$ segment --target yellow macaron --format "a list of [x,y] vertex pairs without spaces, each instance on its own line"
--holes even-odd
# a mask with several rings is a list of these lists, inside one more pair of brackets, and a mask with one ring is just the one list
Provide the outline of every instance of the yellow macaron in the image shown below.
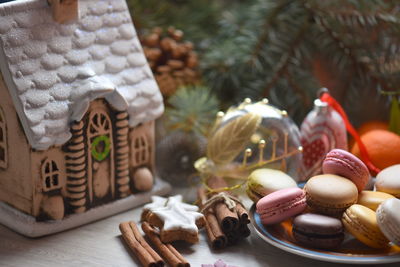
[[343,213],[342,220],[344,226],[347,231],[360,241],[368,246],[375,248],[387,248],[389,244],[389,240],[384,236],[379,227],[377,221],[376,216],[376,212],[364,206],[357,204],[351,206]]
[[396,198],[392,195],[384,192],[373,191],[369,191],[365,190],[360,193],[359,192],[357,204],[359,204],[367,207],[375,211],[376,211],[379,205],[386,200],[392,198]]

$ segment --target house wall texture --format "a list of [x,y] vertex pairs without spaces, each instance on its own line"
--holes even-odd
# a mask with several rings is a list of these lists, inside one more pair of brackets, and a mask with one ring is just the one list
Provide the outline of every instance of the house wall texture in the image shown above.
[[[154,121],[150,121],[133,128],[130,128],[129,133],[130,160],[131,174],[134,169],[138,167],[142,167],[144,166],[149,168],[154,173],[154,163],[155,159],[154,155],[155,145],[155,132]],[[139,138],[144,137],[146,142],[147,142],[146,146],[148,155],[148,160],[145,160],[144,165],[137,161],[137,154],[142,154],[142,152],[137,148],[135,142]],[[141,145],[143,144],[138,144]]]
[[53,147],[45,151],[34,151],[30,153],[31,157],[31,174],[33,182],[33,190],[34,192],[32,202],[33,207],[32,211],[32,215],[36,217],[43,213],[43,208],[45,207],[50,210],[60,210],[64,216],[64,204],[57,202],[55,205],[50,198],[53,192],[45,192],[44,187],[43,167],[43,163],[47,160],[54,161],[57,165],[59,172],[58,178],[58,182],[60,189],[57,194],[65,198],[66,194],[66,189],[65,182],[66,184],[65,161],[65,154],[60,147]]
[[155,121],[144,123],[134,128],[131,128],[129,132],[129,147],[130,158],[129,166],[130,164],[129,174],[131,185],[134,191],[149,190],[153,184],[155,171],[154,172],[155,162]]
[[30,169],[30,148],[27,141],[9,93],[1,73],[0,75],[0,107],[2,108],[6,122],[6,129],[8,165],[6,169],[0,168],[0,200],[5,202],[27,213],[32,214],[33,181]]

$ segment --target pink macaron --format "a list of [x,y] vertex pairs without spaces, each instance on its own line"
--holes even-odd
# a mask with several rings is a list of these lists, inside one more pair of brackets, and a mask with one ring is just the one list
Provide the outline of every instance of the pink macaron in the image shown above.
[[299,214],[305,210],[306,206],[306,199],[305,194],[303,190],[299,188],[285,188],[287,189],[282,189],[269,194],[258,201],[256,205],[256,211],[260,216],[262,223],[266,225],[275,224],[283,221],[291,217]]
[[322,169],[324,174],[333,174],[341,176],[351,180],[357,187],[358,191],[361,192],[366,186],[369,180],[370,176],[368,169],[364,163],[358,158],[354,155],[344,150],[340,149],[332,149],[326,156],[323,162]]

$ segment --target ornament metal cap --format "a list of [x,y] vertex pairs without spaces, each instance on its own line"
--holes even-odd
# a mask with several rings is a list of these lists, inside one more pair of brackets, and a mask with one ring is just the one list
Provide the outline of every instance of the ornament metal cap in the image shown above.
[[314,102],[314,106],[316,107],[321,107],[319,108],[326,107],[328,106],[328,103],[326,102],[324,102],[319,99],[315,99]]
[[319,98],[325,93],[329,93],[329,89],[325,87],[321,88],[317,91],[317,98]]
[[328,103],[324,102],[319,99],[315,99],[314,102],[314,109],[317,113],[321,114],[321,113],[325,114],[328,110]]

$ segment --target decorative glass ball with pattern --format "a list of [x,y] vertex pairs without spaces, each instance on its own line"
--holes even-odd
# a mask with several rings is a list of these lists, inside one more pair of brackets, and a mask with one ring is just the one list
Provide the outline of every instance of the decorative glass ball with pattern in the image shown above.
[[302,148],[300,144],[300,132],[297,126],[284,110],[281,110],[269,104],[267,98],[253,104],[250,99],[245,99],[242,103],[237,106],[229,108],[226,113],[219,113],[216,123],[208,139],[207,150],[207,157],[208,165],[213,165],[214,173],[227,177],[238,178],[246,178],[249,173],[254,169],[263,167],[268,168],[279,169],[287,173],[295,179],[298,179],[298,171],[301,165],[302,156],[301,152]]

